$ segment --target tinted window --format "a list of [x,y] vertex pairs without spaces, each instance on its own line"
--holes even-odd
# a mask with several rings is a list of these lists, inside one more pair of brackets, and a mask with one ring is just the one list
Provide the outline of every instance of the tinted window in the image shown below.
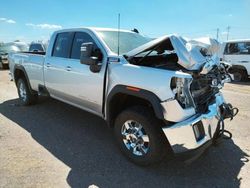
[[54,45],[53,54],[52,56],[59,57],[68,58],[70,54],[71,47],[73,38],[73,33],[67,32],[65,33],[61,33],[57,35],[56,41]]
[[44,50],[43,46],[41,45],[43,44],[36,43],[35,44],[31,44],[29,50],[29,51],[33,52],[31,51],[39,51],[43,52]]
[[75,35],[72,48],[71,57],[71,58],[76,59],[80,59],[80,50],[82,43],[91,42],[93,42],[94,44],[94,48],[97,48],[94,41],[90,35],[86,33],[82,32],[77,32]]
[[237,43],[228,43],[226,46],[225,50],[225,54],[241,55],[244,54],[250,54],[250,42],[239,42]]

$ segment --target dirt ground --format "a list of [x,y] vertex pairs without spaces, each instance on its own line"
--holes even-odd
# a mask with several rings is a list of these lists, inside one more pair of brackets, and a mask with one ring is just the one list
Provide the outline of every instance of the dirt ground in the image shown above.
[[91,114],[53,99],[45,100],[41,100],[38,105],[27,107],[22,107],[18,105],[17,94],[14,83],[10,81],[8,70],[0,71],[0,187],[90,187],[138,187],[243,187],[247,188],[250,187],[250,166],[248,161],[250,152],[250,81],[246,83],[231,84],[227,84],[223,92],[227,101],[229,101],[240,109],[238,116],[232,121],[226,121],[227,129],[233,133],[233,140],[227,140],[217,147],[212,147],[193,163],[189,165],[183,163],[176,160],[170,162],[164,161],[161,165],[152,167],[139,167],[129,162],[119,151],[113,139],[112,132],[105,124],[103,120]]

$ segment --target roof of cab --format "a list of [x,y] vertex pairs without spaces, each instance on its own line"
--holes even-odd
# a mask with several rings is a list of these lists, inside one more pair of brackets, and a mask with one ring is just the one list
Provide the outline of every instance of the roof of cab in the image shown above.
[[91,27],[80,27],[78,28],[73,28],[63,29],[55,31],[57,33],[64,32],[75,31],[86,30],[98,32],[99,31],[113,31],[128,32],[133,33],[133,31],[122,29],[119,30],[116,28],[117,29],[113,28],[107,28]]

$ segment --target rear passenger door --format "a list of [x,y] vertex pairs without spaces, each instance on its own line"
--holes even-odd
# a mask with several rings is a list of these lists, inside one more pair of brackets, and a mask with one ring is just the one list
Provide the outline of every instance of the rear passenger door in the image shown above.
[[69,85],[71,84],[68,75],[67,67],[69,63],[70,59],[70,55],[74,34],[73,32],[66,32],[62,33],[58,33],[56,37],[55,41],[51,55],[47,57],[44,67],[44,75],[46,88],[47,88],[52,97],[65,100],[68,96],[67,95]]

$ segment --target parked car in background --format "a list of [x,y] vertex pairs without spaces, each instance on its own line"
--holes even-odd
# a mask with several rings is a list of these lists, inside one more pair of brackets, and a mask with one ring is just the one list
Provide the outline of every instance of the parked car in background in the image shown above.
[[23,52],[28,51],[29,47],[29,46],[26,42],[16,41],[14,42],[6,43],[8,44],[17,46],[20,50],[21,51]]
[[235,40],[224,42],[221,47],[220,53],[221,61],[224,61],[232,65],[231,71],[234,76],[234,80],[237,81],[242,81],[247,80],[250,74],[250,39],[246,39],[242,40]]
[[46,44],[45,44],[41,42],[32,42],[29,47],[29,52],[45,52],[46,50]]
[[12,52],[17,52],[21,51],[20,48],[12,44],[8,43],[6,44],[4,44],[0,46],[0,69],[4,69],[9,67],[8,56],[9,53]]

